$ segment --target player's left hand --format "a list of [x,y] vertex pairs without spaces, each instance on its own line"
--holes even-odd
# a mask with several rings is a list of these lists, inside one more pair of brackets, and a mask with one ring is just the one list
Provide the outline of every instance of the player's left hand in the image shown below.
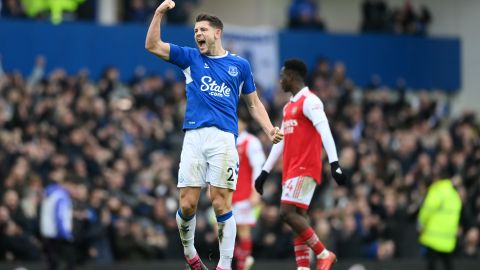
[[346,175],[343,172],[338,162],[339,161],[336,161],[331,163],[331,170],[332,176],[340,187],[346,185],[347,179]]
[[278,127],[275,127],[275,128],[271,130],[269,136],[272,143],[275,144],[279,143],[283,138],[284,134],[282,133]]

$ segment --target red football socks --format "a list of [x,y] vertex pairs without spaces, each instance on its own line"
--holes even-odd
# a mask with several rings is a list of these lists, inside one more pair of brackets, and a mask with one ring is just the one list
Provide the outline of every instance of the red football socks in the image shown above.
[[297,267],[302,267],[309,268],[310,266],[310,255],[309,253],[310,249],[305,243],[299,236],[298,236],[294,238],[294,247],[296,263],[297,263]]
[[298,237],[312,249],[316,255],[320,254],[325,248],[323,244],[322,244],[312,228],[308,227],[307,229],[298,235]]
[[237,262],[237,270],[243,270],[244,268],[245,262],[248,256],[250,256],[252,251],[252,240],[249,238],[240,238],[235,248],[234,256]]

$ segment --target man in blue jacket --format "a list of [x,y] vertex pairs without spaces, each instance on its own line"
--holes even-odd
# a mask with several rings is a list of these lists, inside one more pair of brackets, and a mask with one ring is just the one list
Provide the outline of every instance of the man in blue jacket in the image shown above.
[[45,189],[41,207],[40,226],[40,232],[43,239],[49,269],[54,270],[59,268],[59,264],[64,260],[67,264],[65,269],[74,269],[75,265],[75,249],[73,240],[73,205],[71,195],[74,187],[72,182],[58,181],[48,185]]

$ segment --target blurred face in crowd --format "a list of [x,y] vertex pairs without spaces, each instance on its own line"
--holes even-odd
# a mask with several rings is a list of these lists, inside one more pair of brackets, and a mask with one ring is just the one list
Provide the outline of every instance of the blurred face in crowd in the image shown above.
[[480,233],[478,228],[474,227],[467,231],[465,238],[465,241],[467,245],[471,245],[475,246],[478,244],[480,237]]
[[14,190],[10,190],[6,192],[4,196],[4,202],[6,206],[10,209],[15,209],[18,205],[18,196],[17,192],[13,191]]
[[78,184],[76,185],[72,185],[72,187],[74,191],[73,195],[76,200],[81,201],[86,201],[88,197],[88,192],[89,192],[85,184]]
[[9,210],[5,207],[4,206],[0,206],[0,224],[1,224],[9,220],[10,218]]
[[157,199],[155,203],[153,209],[153,214],[155,218],[160,220],[166,218],[168,213],[166,208],[165,201],[161,199]]
[[97,208],[101,206],[103,202],[106,198],[106,192],[103,190],[99,189],[95,189],[91,192],[90,199],[90,205],[95,208]]
[[220,46],[220,42],[222,30],[218,28],[212,27],[208,21],[200,21],[196,22],[194,30],[194,37],[197,45],[199,49],[202,54],[211,55],[218,46]]

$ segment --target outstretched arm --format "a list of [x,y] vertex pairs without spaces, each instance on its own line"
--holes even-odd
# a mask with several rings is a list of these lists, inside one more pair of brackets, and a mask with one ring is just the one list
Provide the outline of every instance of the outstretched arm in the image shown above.
[[[255,180],[255,181],[254,185],[256,190],[259,194],[263,195],[263,186],[275,164],[280,156],[282,155],[284,146],[284,141],[282,140],[277,144],[273,145],[273,146],[265,163],[260,174]],[[283,131],[283,124],[282,127],[281,131]]]
[[175,4],[172,0],[164,0],[156,10],[148,30],[145,43],[145,48],[151,53],[167,61],[169,60],[170,48],[170,44],[162,41],[161,38],[161,32],[160,34],[161,29],[160,25],[163,17],[167,10],[174,8]]
[[260,124],[264,131],[272,142],[274,144],[280,142],[283,138],[283,134],[278,127],[273,127],[267,112],[264,106],[260,100],[258,96],[256,91],[252,92],[252,93],[245,95],[245,99],[250,113],[255,120]]
[[284,143],[282,140],[280,143],[273,145],[271,150],[265,163],[263,166],[262,171],[264,171],[268,173],[270,173],[277,161],[283,153]]

